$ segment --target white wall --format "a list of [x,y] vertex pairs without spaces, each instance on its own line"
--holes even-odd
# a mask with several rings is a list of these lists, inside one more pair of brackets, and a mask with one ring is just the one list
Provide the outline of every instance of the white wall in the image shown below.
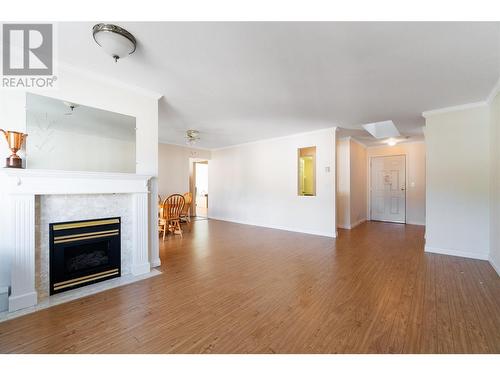
[[[395,146],[371,147],[367,148],[367,154],[368,160],[372,157],[380,156],[405,155],[407,159],[406,164],[407,168],[406,211],[406,224],[425,225],[426,217],[426,146],[424,142],[400,143]],[[369,178],[367,181],[367,194],[369,194]]]
[[159,194],[163,197],[176,193],[182,194],[186,192],[190,191],[190,159],[204,159],[209,160],[211,157],[211,152],[207,150],[159,143],[159,161],[158,190]]
[[488,259],[490,247],[490,142],[489,108],[485,105],[442,113],[427,114],[425,131],[427,151],[426,234],[426,251],[445,253],[460,256],[484,259]]
[[491,103],[490,111],[491,129],[491,186],[491,194],[490,237],[490,262],[499,275],[500,273],[500,93],[497,94]]
[[367,176],[366,147],[358,142],[350,138],[337,140],[337,172],[337,227],[350,230],[367,219]]
[[[156,223],[157,219],[157,201],[158,149],[158,96],[151,95],[138,88],[127,86],[87,72],[77,70],[59,63],[57,88],[43,91],[32,91],[35,93],[92,107],[102,109],[135,117],[137,129],[136,136],[136,173],[154,176],[150,184],[151,199],[149,204],[150,212],[150,234],[149,239],[150,261],[154,266],[159,265],[159,247]],[[4,129],[26,132],[26,92],[21,90],[6,90],[0,90],[0,124]],[[4,140],[0,140],[0,163],[4,163],[4,158],[11,154]],[[11,278],[1,268],[0,285],[6,285]],[[20,156],[25,154],[21,151]],[[4,263],[0,259],[0,264]]]
[[[336,236],[335,193],[335,129],[331,128],[318,131],[246,144],[213,151],[209,167],[209,216],[212,218],[268,227],[333,237]],[[316,146],[317,180],[316,196],[298,196],[298,148]]]
[[350,217],[350,224],[351,228],[361,223],[367,219],[367,156],[366,147],[351,139],[350,142]]
[[350,213],[350,139],[338,139],[336,146],[336,187],[337,227],[342,228],[349,229],[351,224]]

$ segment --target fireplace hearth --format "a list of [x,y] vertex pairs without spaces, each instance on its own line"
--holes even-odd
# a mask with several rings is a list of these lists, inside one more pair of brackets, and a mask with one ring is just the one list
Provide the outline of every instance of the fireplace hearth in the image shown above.
[[99,219],[49,224],[50,236],[50,295],[121,276],[121,218],[113,218]]

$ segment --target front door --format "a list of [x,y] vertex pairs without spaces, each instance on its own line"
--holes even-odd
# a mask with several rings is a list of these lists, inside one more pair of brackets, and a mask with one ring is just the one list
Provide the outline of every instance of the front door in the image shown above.
[[405,223],[406,217],[406,158],[403,154],[396,156],[375,157],[371,158],[371,220]]

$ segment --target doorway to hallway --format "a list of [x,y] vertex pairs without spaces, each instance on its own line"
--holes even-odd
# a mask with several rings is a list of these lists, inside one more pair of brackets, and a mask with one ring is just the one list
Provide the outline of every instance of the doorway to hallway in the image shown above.
[[196,218],[206,219],[208,216],[208,161],[198,161],[194,163],[194,206],[195,204],[194,210]]

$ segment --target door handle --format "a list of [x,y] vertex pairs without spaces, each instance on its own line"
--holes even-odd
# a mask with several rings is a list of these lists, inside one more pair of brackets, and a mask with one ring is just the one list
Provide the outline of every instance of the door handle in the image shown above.
[[401,191],[405,191],[405,187],[401,187]]

